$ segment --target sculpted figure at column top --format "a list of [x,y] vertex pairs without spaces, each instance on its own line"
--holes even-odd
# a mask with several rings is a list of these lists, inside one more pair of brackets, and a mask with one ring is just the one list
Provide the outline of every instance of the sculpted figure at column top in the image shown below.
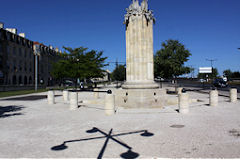
[[139,1],[137,0],[132,0],[132,4],[128,7],[130,8],[126,8],[127,14],[126,12],[125,17],[124,24],[128,24],[128,21],[131,16],[142,15],[144,15],[146,17],[147,21],[149,21],[153,20],[154,23],[155,21],[155,17],[154,19],[153,11],[148,9],[148,0],[143,0],[141,4],[142,5],[139,5]]
[[143,11],[148,11],[148,0],[143,0],[141,4],[141,7]]

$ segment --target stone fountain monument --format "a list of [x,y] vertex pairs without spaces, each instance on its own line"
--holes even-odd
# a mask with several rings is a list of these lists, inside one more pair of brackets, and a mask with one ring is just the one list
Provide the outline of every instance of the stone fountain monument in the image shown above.
[[140,6],[138,0],[133,0],[131,5],[127,8],[127,12],[125,16],[124,24],[126,25],[126,60],[127,64],[126,69],[126,82],[122,85],[122,89],[116,90],[116,104],[128,108],[141,108],[162,107],[164,103],[166,92],[164,89],[159,89],[158,84],[154,82],[154,75],[153,68],[154,70],[153,53],[153,25],[155,21],[152,11],[148,9],[148,4],[147,0],[143,0]]
[[154,82],[153,63],[153,24],[155,20],[151,10],[148,10],[148,5],[147,0],[143,0],[140,7],[138,0],[133,0],[132,4],[131,4],[127,10],[127,14],[125,16],[125,20],[124,22],[126,26],[126,56],[127,68],[126,73],[127,73],[126,77],[127,79],[126,83],[121,88],[128,89],[149,89],[158,88],[158,85]]

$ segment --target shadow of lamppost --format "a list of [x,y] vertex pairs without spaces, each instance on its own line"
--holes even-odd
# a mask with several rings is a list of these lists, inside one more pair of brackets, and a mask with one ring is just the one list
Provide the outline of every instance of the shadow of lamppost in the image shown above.
[[115,137],[127,135],[139,133],[141,133],[140,135],[144,137],[150,137],[154,135],[154,134],[147,131],[148,130],[143,130],[131,132],[125,133],[116,134],[112,135],[112,133],[113,129],[110,130],[109,133],[105,133],[105,132],[95,127],[92,128],[92,129],[85,131],[90,134],[96,133],[98,132],[102,134],[103,136],[96,137],[83,139],[74,140],[64,141],[62,144],[52,147],[51,150],[58,151],[64,150],[68,148],[67,143],[77,142],[90,140],[106,138],[106,139],[102,148],[97,158],[98,159],[102,159],[104,152],[107,146],[109,140],[113,140],[115,142],[119,144],[127,149],[127,152],[120,154],[121,157],[127,159],[133,159],[138,157],[140,155],[137,153],[132,151],[132,147],[129,146],[125,143],[113,137]]

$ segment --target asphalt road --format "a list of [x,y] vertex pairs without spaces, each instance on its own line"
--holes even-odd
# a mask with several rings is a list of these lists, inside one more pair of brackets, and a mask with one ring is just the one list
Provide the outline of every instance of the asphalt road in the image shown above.
[[[204,93],[208,94],[210,90],[211,90],[213,86],[209,84],[192,81],[179,81],[177,85],[177,86],[184,87],[187,89],[196,91],[197,92]],[[234,85],[230,85],[232,86],[224,87],[226,88],[217,87],[218,92],[219,90],[219,95],[222,96],[227,96],[225,97],[229,96],[229,92],[230,88],[237,88],[238,92],[238,99],[240,99],[240,86]],[[164,86],[174,87],[175,85],[176,84],[167,83],[169,82],[164,82],[163,85]]]

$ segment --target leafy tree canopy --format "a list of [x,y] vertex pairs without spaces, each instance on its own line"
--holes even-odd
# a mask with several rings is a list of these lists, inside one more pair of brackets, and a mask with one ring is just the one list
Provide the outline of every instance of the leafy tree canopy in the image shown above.
[[232,71],[229,69],[223,71],[224,77],[225,75],[228,79],[232,77]]
[[104,52],[98,52],[94,50],[88,51],[88,48],[81,47],[73,49],[69,47],[62,47],[66,50],[65,51],[62,55],[62,60],[59,61],[53,65],[53,70],[52,75],[56,78],[70,78],[75,79],[75,83],[79,77],[80,80],[94,78],[99,78],[104,76],[104,72],[103,67],[106,66],[105,61],[108,57],[102,57],[103,53]]
[[189,50],[185,48],[186,47],[177,40],[171,40],[171,39],[164,42],[162,44],[162,49],[158,50],[154,57],[154,73],[155,77],[159,76],[165,78],[176,78],[177,76],[185,74],[190,73],[191,69],[188,67],[184,66],[184,63],[188,61],[189,56],[191,56],[191,54]]
[[223,73],[228,79],[235,78],[240,78],[240,72],[237,71],[233,72],[229,69],[225,70],[224,69]]
[[62,81],[64,77],[65,78],[69,77],[67,70],[68,72],[68,65],[67,61],[63,60],[59,60],[58,62],[52,64],[53,66],[53,70],[52,68],[51,74],[53,77]]
[[126,80],[126,69],[124,65],[118,65],[111,74],[111,77],[113,81],[122,81]]

